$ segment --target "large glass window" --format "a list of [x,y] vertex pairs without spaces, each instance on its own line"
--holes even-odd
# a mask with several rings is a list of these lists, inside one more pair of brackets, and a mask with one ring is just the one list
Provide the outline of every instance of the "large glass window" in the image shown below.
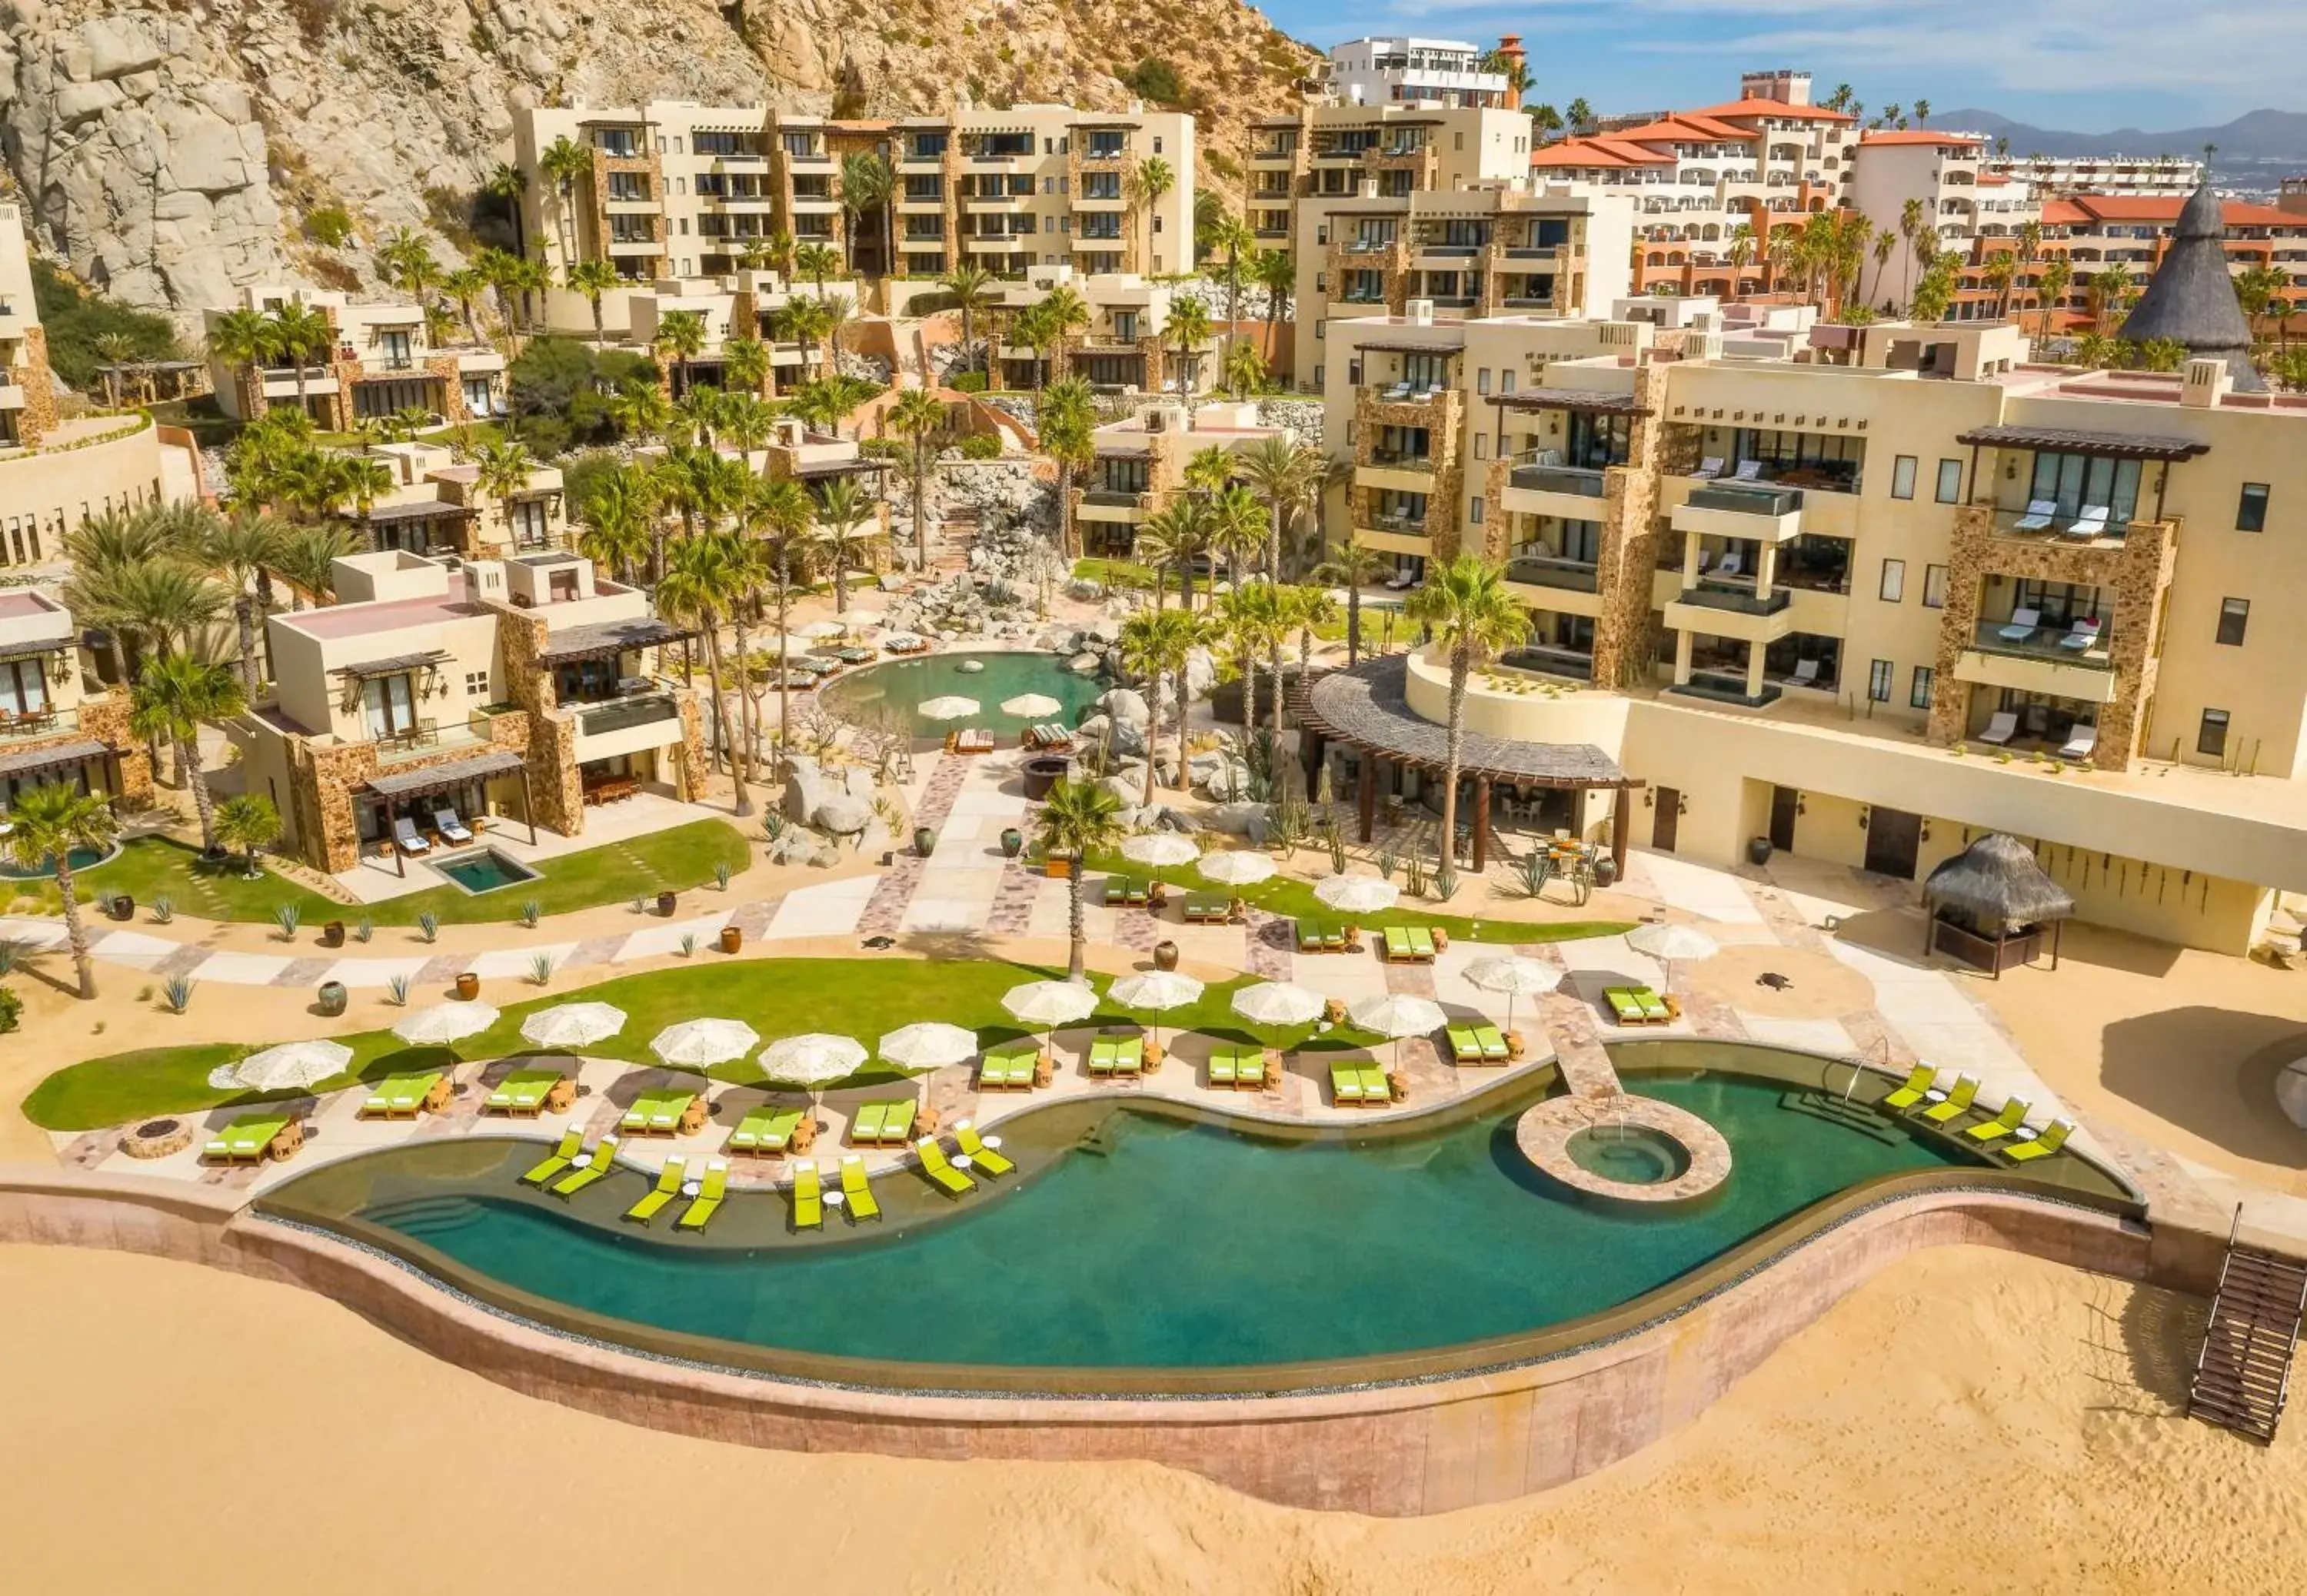
[[19,716],[38,716],[47,713],[48,699],[43,663],[35,657],[0,661],[0,713]]
[[2206,708],[2202,713],[2199,728],[2198,754],[2210,757],[2223,757],[2229,727],[2229,713],[2222,709]]
[[2268,484],[2247,482],[2242,486],[2237,516],[2236,530],[2257,533],[2264,530],[2269,494]]
[[2142,467],[2140,461],[2068,452],[2045,451],[2036,454],[2028,501],[2054,500],[2060,516],[2076,517],[2086,508],[2106,509],[2111,525],[2123,526],[2134,520]]
[[368,679],[362,687],[367,731],[373,740],[406,734],[416,729],[411,677],[403,674]]
[[1591,470],[1625,464],[1630,448],[1630,418],[1623,414],[1574,413],[1568,418],[1565,464]]

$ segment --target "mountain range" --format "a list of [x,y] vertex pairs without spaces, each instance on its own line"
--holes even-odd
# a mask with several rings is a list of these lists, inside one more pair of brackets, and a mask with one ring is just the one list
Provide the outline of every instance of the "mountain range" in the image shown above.
[[2007,139],[2011,153],[2021,157],[2037,153],[2055,157],[2105,155],[2199,157],[2207,143],[2218,147],[2212,165],[2220,173],[2268,164],[2293,164],[2307,171],[2307,114],[2270,109],[2252,110],[2222,125],[2154,132],[2129,126],[2097,134],[2042,128],[1982,109],[1968,108],[1934,113],[1931,125]]

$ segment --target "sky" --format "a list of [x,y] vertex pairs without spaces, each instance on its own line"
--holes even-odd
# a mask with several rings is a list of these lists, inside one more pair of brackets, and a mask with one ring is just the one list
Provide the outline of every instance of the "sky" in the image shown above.
[[1583,95],[1599,114],[1713,104],[1734,98],[1743,68],[1807,67],[1820,98],[1847,81],[1869,109],[1925,98],[1936,108],[1979,107],[2045,127],[2092,132],[2131,125],[2150,130],[2217,124],[2252,108],[2307,109],[2296,64],[2307,53],[2307,5],[2286,0],[1265,0],[1260,8],[1283,30],[1320,48],[1361,35],[1402,33],[1493,43],[1502,32],[1521,33],[1538,83],[1531,98],[1561,107]]

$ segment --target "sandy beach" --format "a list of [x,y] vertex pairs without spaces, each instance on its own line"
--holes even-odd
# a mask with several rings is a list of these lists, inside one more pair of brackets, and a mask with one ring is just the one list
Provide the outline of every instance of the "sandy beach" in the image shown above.
[[0,1247],[0,1411],[11,1415],[0,1469],[0,1585],[195,1592],[485,1591],[570,1578],[692,1588],[750,1566],[778,1583],[893,1592],[1449,1596],[1535,1592],[2002,1592],[2035,1589],[2235,1595],[2294,1589],[2307,1572],[2307,1438],[2294,1423],[2266,1451],[2177,1412],[2201,1304],[1996,1250],[1946,1248],[1904,1259],[1849,1296],[1678,1436],[1615,1468],[1550,1494],[1429,1520],[1383,1521],[1278,1509],[1155,1465],[957,1464],[759,1452],[622,1425],[514,1395],[404,1344],[322,1297],[188,1266],[97,1251]]

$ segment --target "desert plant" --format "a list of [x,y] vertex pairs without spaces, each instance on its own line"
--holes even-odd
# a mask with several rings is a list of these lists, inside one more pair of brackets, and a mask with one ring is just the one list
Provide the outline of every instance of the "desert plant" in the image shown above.
[[1453,866],[1445,864],[1436,871],[1433,879],[1433,895],[1437,901],[1447,901],[1453,897],[1460,883],[1458,873]]
[[410,982],[407,975],[396,974],[388,977],[387,991],[390,1001],[396,1005],[404,1006],[407,1004]]
[[175,909],[172,897],[165,893],[156,896],[151,904],[152,916],[155,923],[165,925],[172,922]]
[[713,867],[713,875],[717,888],[725,892],[728,889],[732,876],[731,867],[725,862],[716,862]]
[[531,977],[535,984],[542,986],[548,984],[555,969],[555,958],[550,953],[539,953],[533,956],[530,966]]
[[1534,899],[1539,897],[1553,874],[1552,860],[1546,852],[1535,849],[1523,858],[1516,874],[1528,896]]
[[1394,872],[1399,866],[1401,861],[1391,847],[1380,848],[1376,857],[1376,866],[1382,879],[1391,881]]
[[762,828],[765,835],[769,841],[774,842],[782,838],[786,824],[785,816],[779,812],[772,810],[764,814],[762,820]]
[[1413,856],[1405,861],[1403,890],[1411,896],[1423,896],[1426,887],[1425,864],[1422,857]]
[[374,923],[373,917],[364,915],[358,917],[354,926],[354,935],[358,943],[366,943],[372,940],[374,931]]
[[1344,874],[1347,867],[1347,844],[1342,830],[1334,816],[1325,819],[1323,828],[1324,835],[1334,873]]
[[168,977],[163,988],[165,1000],[171,1012],[181,1015],[188,1007],[195,985],[190,976],[178,975]]
[[694,933],[683,933],[680,942],[680,952],[684,958],[692,957],[698,945],[698,938]]
[[536,929],[541,917],[541,905],[536,899],[523,900],[519,912],[519,922],[524,928]]
[[21,1024],[21,997],[12,990],[0,988],[0,1034],[14,1032]]
[[293,941],[301,922],[301,909],[299,905],[292,901],[278,905],[273,911],[272,919],[279,928],[283,941]]
[[423,940],[429,944],[436,939],[439,924],[438,915],[431,911],[424,911],[419,914],[417,923]]
[[631,910],[637,914],[644,914],[648,912],[648,903],[647,898],[636,897],[631,903]]

